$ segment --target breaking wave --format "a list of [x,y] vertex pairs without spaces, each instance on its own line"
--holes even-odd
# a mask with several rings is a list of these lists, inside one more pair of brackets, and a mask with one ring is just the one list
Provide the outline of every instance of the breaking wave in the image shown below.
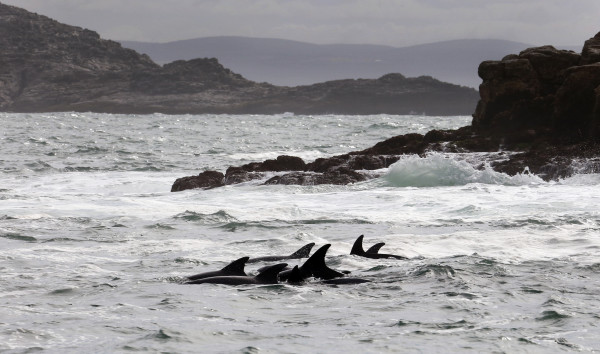
[[484,164],[481,169],[478,169],[468,162],[460,160],[441,154],[431,154],[425,157],[420,157],[416,155],[407,156],[390,166],[389,172],[382,178],[392,186],[401,187],[424,187],[447,186],[457,186],[475,183],[509,185],[524,185],[545,183],[541,178],[527,171],[511,176],[504,173],[496,172],[489,165]]

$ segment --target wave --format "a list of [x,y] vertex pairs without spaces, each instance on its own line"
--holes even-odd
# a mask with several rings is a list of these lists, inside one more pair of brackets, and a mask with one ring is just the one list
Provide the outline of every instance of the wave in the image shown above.
[[173,219],[179,219],[184,220],[190,222],[209,225],[210,224],[231,223],[237,221],[237,218],[229,214],[224,210],[220,210],[216,212],[211,214],[205,214],[187,210],[174,216],[173,215]]
[[13,240],[29,242],[36,242],[38,241],[35,237],[13,233],[7,233],[3,234],[0,234],[0,238],[3,238]]
[[425,187],[448,186],[457,186],[475,183],[509,185],[520,186],[518,185],[538,184],[545,183],[541,178],[526,171],[513,176],[494,171],[488,164],[484,164],[482,169],[477,169],[470,163],[440,154],[436,153],[421,157],[417,155],[412,155],[401,158],[399,161],[391,165],[388,173],[383,178],[389,185],[397,187]]
[[583,173],[574,175],[560,180],[560,183],[564,185],[578,186],[595,185],[600,185],[600,173],[587,173],[583,172]]

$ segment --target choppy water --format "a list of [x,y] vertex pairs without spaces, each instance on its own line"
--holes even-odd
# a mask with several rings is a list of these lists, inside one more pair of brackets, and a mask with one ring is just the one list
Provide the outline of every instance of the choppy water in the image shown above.
[[[258,353],[263,352],[547,352],[600,350],[600,260],[600,175],[580,175],[550,184],[528,174],[511,177],[488,170],[476,170],[460,157],[450,155],[406,156],[377,179],[349,186],[263,186],[251,183],[203,191],[168,192],[175,178],[287,154],[311,159],[362,149],[397,134],[463,126],[470,122],[470,117],[374,116],[141,116],[62,113],[58,114],[0,114],[0,351],[5,352],[224,352]],[[180,285],[184,276],[220,268],[238,257],[286,254],[309,242],[332,244],[327,262],[331,266],[373,281],[367,284],[331,287],[320,284],[259,286]],[[383,252],[409,256],[409,261],[363,259],[348,255],[354,239],[364,233],[366,246],[385,241]],[[247,266],[250,273],[263,264]]]

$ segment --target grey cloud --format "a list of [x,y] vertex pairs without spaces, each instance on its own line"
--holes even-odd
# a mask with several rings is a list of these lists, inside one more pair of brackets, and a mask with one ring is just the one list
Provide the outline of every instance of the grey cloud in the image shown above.
[[368,43],[398,46],[461,38],[501,38],[535,44],[579,44],[600,30],[597,17],[600,12],[600,0],[528,0],[489,0],[308,0],[302,1],[280,0],[97,0],[4,0],[4,2],[46,15],[63,22],[97,30],[103,37],[118,40],[165,41],[219,35],[235,35],[284,38],[317,43]]

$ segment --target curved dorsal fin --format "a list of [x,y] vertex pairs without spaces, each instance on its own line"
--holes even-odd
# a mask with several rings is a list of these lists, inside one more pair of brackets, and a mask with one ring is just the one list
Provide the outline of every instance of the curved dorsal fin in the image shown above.
[[369,248],[366,252],[367,253],[377,254],[379,251],[385,244],[384,242],[380,242],[382,243],[377,243]]
[[292,259],[306,258],[309,256],[310,252],[315,244],[316,243],[312,242],[302,247],[290,255],[289,258]]
[[343,274],[332,269],[328,267],[325,263],[325,256],[331,244],[326,244],[320,248],[300,267],[300,271],[301,275],[307,277],[312,275],[317,278],[327,279],[331,279],[337,277],[342,277]]
[[350,253],[352,255],[361,255],[365,253],[365,252],[363,248],[363,241],[364,235],[360,235],[356,240],[355,243],[354,243]]
[[331,244],[326,244],[313,253],[313,255],[308,259],[306,261],[301,267],[302,274],[303,273],[312,275],[313,274],[312,270],[321,267],[326,267],[325,262],[325,256]]
[[281,263],[275,265],[264,268],[255,278],[261,281],[261,282],[270,283],[277,283],[278,275],[286,266],[287,268],[287,263]]
[[228,265],[223,268],[222,267],[222,271],[232,274],[237,275],[246,275],[244,270],[245,264],[248,261],[249,257],[242,257],[232,262]]

